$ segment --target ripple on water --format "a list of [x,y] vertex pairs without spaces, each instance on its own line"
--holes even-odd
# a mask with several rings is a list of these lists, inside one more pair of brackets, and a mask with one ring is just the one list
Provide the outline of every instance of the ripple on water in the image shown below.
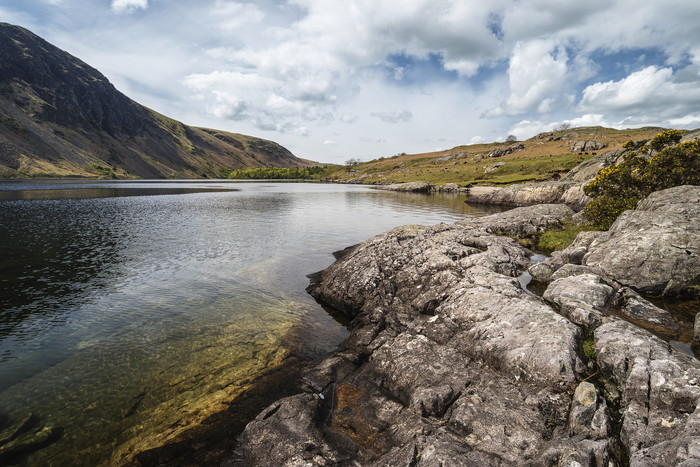
[[64,427],[63,437],[22,460],[28,465],[88,463],[119,463],[134,453],[159,445],[228,404],[263,373],[293,358],[309,361],[336,347],[348,333],[305,293],[306,275],[324,268],[333,260],[331,253],[401,224],[434,224],[486,213],[467,206],[459,197],[436,197],[375,191],[362,187],[272,183],[268,184],[235,184],[239,190],[154,196],[133,195],[102,198],[0,201],[0,343],[0,414],[17,421],[31,411],[45,424]]

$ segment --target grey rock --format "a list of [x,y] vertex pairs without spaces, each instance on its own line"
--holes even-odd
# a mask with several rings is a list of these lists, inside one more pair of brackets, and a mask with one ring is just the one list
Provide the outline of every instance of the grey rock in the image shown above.
[[669,312],[654,305],[629,288],[625,287],[620,291],[622,303],[621,310],[621,315],[635,322],[642,323],[653,326],[662,328],[668,333],[674,333],[678,331],[679,325]]
[[468,188],[458,185],[454,183],[448,183],[441,186],[432,186],[430,190],[431,192],[442,193],[468,193]]
[[599,277],[592,274],[582,274],[557,279],[550,283],[542,298],[558,304],[561,313],[574,322],[587,328],[594,329],[602,324],[605,309],[611,299],[615,294],[615,290]]
[[624,404],[621,438],[630,455],[632,465],[646,465],[643,459],[649,451],[654,451],[656,457],[674,460],[654,465],[673,465],[685,459],[676,458],[680,455],[675,442],[690,435],[696,436],[698,425],[696,412],[700,394],[700,362],[690,356],[677,351],[650,333],[622,320],[617,319],[603,324],[594,331],[597,363],[606,380],[619,391]]
[[595,439],[602,439],[607,438],[611,429],[611,425],[606,400],[599,396],[596,386],[589,382],[582,382],[577,387],[574,393],[571,410],[569,416],[569,429],[572,435],[584,434]]
[[521,143],[519,144],[513,145],[507,148],[499,149],[495,149],[490,152],[488,156],[492,158],[499,157],[506,155],[525,149],[525,145]]
[[467,219],[458,223],[461,225],[483,229],[491,233],[504,234],[510,236],[525,237],[540,233],[552,228],[562,227],[563,222],[571,218],[574,214],[573,210],[567,206],[559,204],[542,204],[532,206],[522,207],[484,217]]
[[647,199],[641,201],[636,210],[624,212],[611,227],[609,231],[588,237],[579,236],[567,250],[585,247],[587,252],[582,259],[581,264],[599,269],[619,282],[639,292],[671,294],[683,293],[690,287],[700,284],[700,223],[697,216],[700,211],[700,186],[680,186],[651,194]]
[[604,148],[608,146],[607,144],[599,141],[591,140],[587,140],[583,141],[578,141],[573,143],[570,148],[570,152],[586,152],[597,151]]
[[[305,374],[302,386],[311,393],[286,398],[268,407],[247,427],[241,439],[246,456],[252,465],[583,465],[616,466],[619,443],[623,443],[633,465],[692,465],[700,454],[700,362],[635,326],[607,313],[619,303],[633,312],[646,304],[643,298],[617,283],[615,274],[587,261],[608,238],[608,232],[582,233],[571,247],[534,266],[529,260],[532,253],[501,233],[528,235],[572,217],[572,210],[563,205],[521,207],[505,213],[448,225],[401,227],[379,235],[348,250],[315,278],[308,291],[322,303],[347,314],[352,320],[350,337],[340,348]],[[516,278],[528,267],[551,281],[542,299],[526,292]],[[594,330],[595,361],[584,367],[580,354],[583,329]],[[658,198],[649,207],[683,215],[684,209]],[[610,422],[611,407],[621,408],[622,431]]]
[[558,428],[563,432],[566,425],[570,400],[569,396],[549,389],[521,383],[489,370],[483,370],[475,374],[470,374],[470,384],[455,403],[449,418],[449,427],[463,435],[466,445],[479,452],[500,458],[503,463],[514,464],[537,461],[541,451]]
[[396,184],[382,185],[378,185],[373,188],[377,188],[375,189],[390,191],[407,192],[426,193],[430,191],[433,186],[427,182],[421,181],[416,181],[414,182],[400,183]]
[[242,436],[242,443],[246,457],[254,465],[322,466],[335,465],[345,461],[349,465],[359,465],[340,453],[326,442],[316,423],[316,412],[320,409],[321,401],[318,396],[309,394],[301,394],[279,400],[267,408],[248,424]]
[[472,203],[513,206],[528,206],[538,204],[558,203],[567,204],[575,210],[583,209],[590,200],[583,192],[583,183],[569,181],[551,181],[527,184],[515,184],[505,187],[487,191],[470,194],[468,201]]
[[686,134],[681,138],[680,143],[696,141],[696,140],[700,140],[700,130],[695,130]]
[[586,183],[595,178],[600,169],[609,167],[620,163],[623,159],[623,155],[628,151],[625,149],[618,149],[600,154],[578,165],[569,171],[561,180],[569,182],[584,182]]
[[484,166],[484,173],[490,173],[506,165],[503,161],[498,163],[492,164],[493,165]]

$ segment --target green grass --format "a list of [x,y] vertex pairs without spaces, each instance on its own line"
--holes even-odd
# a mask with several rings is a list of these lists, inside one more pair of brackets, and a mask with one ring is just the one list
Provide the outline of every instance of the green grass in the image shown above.
[[[618,149],[628,140],[642,140],[654,137],[660,129],[650,128],[619,130],[595,127],[573,129],[537,136],[517,144],[524,144],[524,149],[496,158],[487,157],[495,149],[509,147],[515,143],[494,143],[458,146],[452,149],[430,153],[414,154],[401,153],[390,157],[383,157],[351,167],[341,167],[325,175],[328,179],[353,180],[365,183],[395,183],[415,181],[425,181],[434,185],[443,185],[447,183],[456,183],[463,186],[471,184],[490,185],[504,185],[537,181],[555,180],[577,165],[594,156],[594,153],[580,154],[570,152],[571,145],[577,141],[594,140],[605,142],[609,146],[598,152]],[[502,162],[506,165],[486,174],[486,167]]]
[[597,230],[594,226],[586,225],[583,226],[577,225],[571,222],[564,222],[562,229],[551,229],[541,234],[537,243],[537,249],[547,254],[551,253],[553,251],[559,251],[564,249],[569,246],[580,232],[587,231]]

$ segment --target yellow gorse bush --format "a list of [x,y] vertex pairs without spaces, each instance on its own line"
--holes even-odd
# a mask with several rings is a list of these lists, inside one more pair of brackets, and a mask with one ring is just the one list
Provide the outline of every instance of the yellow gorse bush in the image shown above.
[[[700,185],[700,143],[696,141],[678,144],[683,134],[678,130],[667,130],[653,138],[648,147],[659,152],[648,160],[636,152],[630,152],[624,155],[623,162],[615,166],[603,168],[597,174],[596,178],[584,187],[584,192],[593,199],[584,210],[583,215],[592,223],[607,230],[623,211],[636,208],[638,201],[655,191],[685,184]],[[630,141],[622,146],[631,151],[635,146],[634,142]],[[645,155],[648,151],[647,147],[643,146],[638,150]]]

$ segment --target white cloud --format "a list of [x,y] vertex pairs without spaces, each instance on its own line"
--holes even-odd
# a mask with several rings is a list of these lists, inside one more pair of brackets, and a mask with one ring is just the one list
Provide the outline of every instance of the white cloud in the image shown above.
[[632,115],[639,115],[656,111],[663,118],[681,118],[686,114],[695,110],[700,106],[700,76],[697,69],[685,70],[675,74],[671,68],[660,68],[656,66],[649,66],[618,81],[610,81],[594,83],[583,90],[583,97],[579,106],[581,110],[601,112],[626,113]]
[[485,138],[484,138],[481,136],[475,136],[471,138],[470,143],[471,144],[477,144],[485,142]]
[[123,13],[128,14],[133,12],[138,9],[146,9],[148,6],[148,0],[112,0],[111,4],[111,8],[114,12],[122,14]]
[[521,42],[515,44],[508,69],[510,92],[508,99],[498,108],[488,112],[486,116],[516,115],[535,110],[541,113],[545,113],[551,111],[554,105],[559,103],[562,97],[560,93],[567,81],[567,62],[568,58],[564,48],[546,40],[537,40],[525,43]]
[[390,112],[371,112],[369,116],[379,118],[382,122],[392,123],[409,122],[413,118],[413,114],[408,110],[404,110],[400,112],[396,111]]

